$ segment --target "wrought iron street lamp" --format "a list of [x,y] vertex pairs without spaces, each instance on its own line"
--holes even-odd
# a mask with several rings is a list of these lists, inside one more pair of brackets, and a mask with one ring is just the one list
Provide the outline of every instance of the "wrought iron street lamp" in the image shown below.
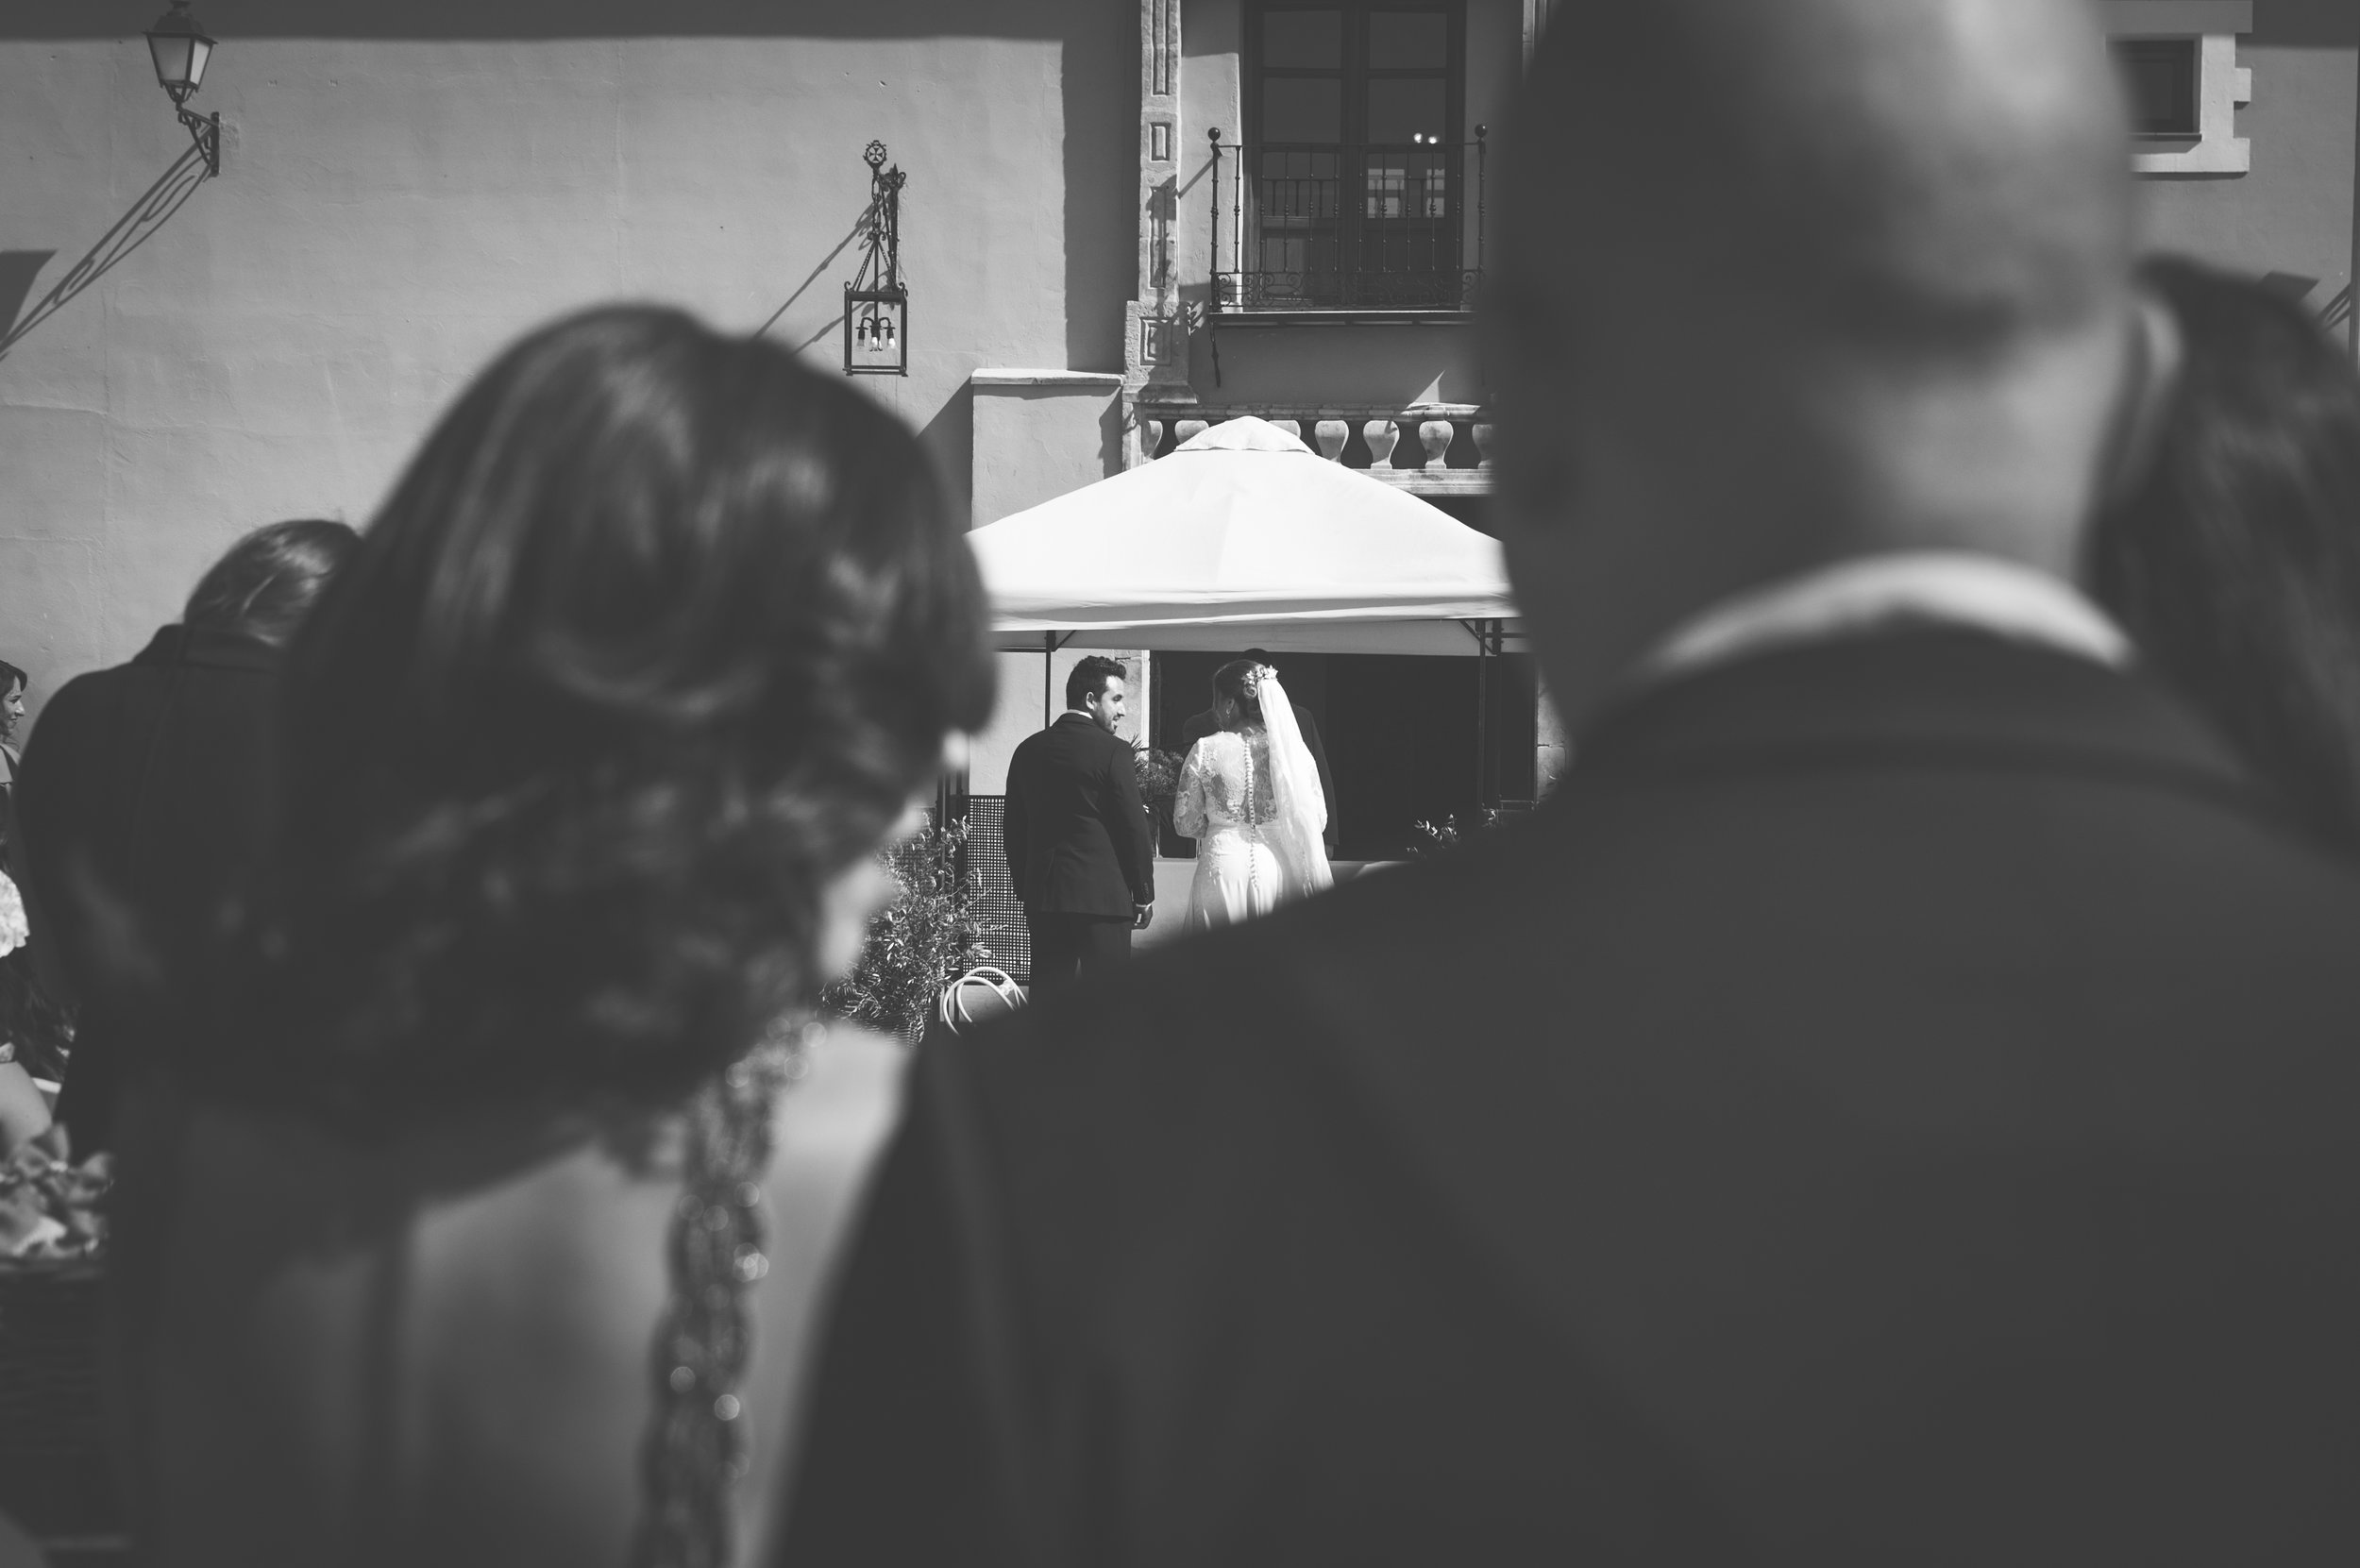
[[867,253],[854,280],[845,285],[844,369],[848,375],[908,375],[908,292],[899,271],[898,231],[899,199],[906,178],[900,167],[885,168],[886,147],[880,140],[870,142],[863,155],[871,174],[871,203],[865,222]]
[[215,42],[189,11],[190,0],[172,0],[172,8],[147,31],[146,37],[158,80],[173,100],[178,119],[190,132],[211,176],[220,173],[220,114],[200,115],[185,108],[186,100],[199,89]]

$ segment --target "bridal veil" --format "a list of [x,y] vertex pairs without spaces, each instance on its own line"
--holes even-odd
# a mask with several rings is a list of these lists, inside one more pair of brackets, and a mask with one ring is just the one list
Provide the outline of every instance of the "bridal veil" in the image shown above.
[[1290,885],[1300,894],[1317,893],[1333,885],[1323,839],[1326,821],[1325,801],[1315,764],[1295,719],[1294,711],[1274,670],[1263,666],[1256,688],[1269,748],[1272,797],[1275,817],[1264,835],[1280,861]]

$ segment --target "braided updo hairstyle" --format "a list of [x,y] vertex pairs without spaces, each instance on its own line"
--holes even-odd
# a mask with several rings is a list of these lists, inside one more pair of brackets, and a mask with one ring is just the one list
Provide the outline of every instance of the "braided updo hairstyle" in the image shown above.
[[751,1048],[769,1020],[817,1000],[815,951],[826,885],[875,849],[939,764],[947,733],[981,726],[994,696],[986,605],[969,548],[914,436],[893,416],[772,343],[721,335],[669,309],[598,309],[544,327],[499,356],[438,424],[289,651],[286,680],[282,837],[273,873],[244,920],[220,984],[240,990],[242,1080],[366,1121],[470,1108],[673,1104]]
[[1257,694],[1258,673],[1262,666],[1258,660],[1241,659],[1225,664],[1217,669],[1212,678],[1212,685],[1217,698],[1226,698],[1238,702],[1243,720],[1259,723],[1263,716]]

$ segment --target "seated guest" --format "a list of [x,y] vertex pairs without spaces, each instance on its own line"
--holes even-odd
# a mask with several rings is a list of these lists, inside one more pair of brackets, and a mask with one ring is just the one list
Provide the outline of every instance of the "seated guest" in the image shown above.
[[21,667],[0,659],[0,787],[13,786],[22,759],[18,732],[25,714],[25,699],[29,683],[28,675]]
[[2330,1563],[2355,1560],[2360,1393],[2360,876],[2287,829],[2205,725],[2133,671],[2123,633],[2072,584],[2089,518],[2168,405],[2168,315],[2134,284],[2129,128],[2093,8],[2070,0],[1561,0],[1526,78],[1485,295],[1486,379],[1501,405],[1500,529],[1516,594],[1579,762],[1531,820],[1468,849],[1190,940],[918,1058],[904,1121],[837,1295],[782,1565],[1755,1565]]
[[2145,482],[2094,527],[2085,565],[2092,592],[2130,633],[2149,666],[2201,712],[2305,829],[2345,851],[2360,851],[2360,373],[2301,305],[2255,282],[2180,259],[2149,262],[2145,277],[2171,306],[2183,344],[2179,391]]
[[778,1521],[771,1490],[733,1481],[785,1462],[818,1289],[897,1101],[900,1047],[812,1021],[822,984],[849,968],[892,883],[875,856],[937,776],[950,734],[983,723],[993,697],[985,600],[967,543],[913,434],[888,413],[773,343],[721,336],[671,311],[617,307],[561,320],[502,353],[436,426],[288,654],[278,857],[241,925],[168,992],[195,1021],[177,1082],[143,1077],[126,1099],[118,1256],[128,1486],[143,1550],[155,1562],[728,1563],[753,1560]]
[[186,949],[202,939],[225,902],[254,872],[276,813],[275,730],[279,651],[358,539],[351,528],[329,520],[295,520],[266,525],[243,536],[199,581],[178,623],[164,626],[129,663],[76,677],[48,700],[18,791],[37,909],[58,935],[57,953],[81,1011],[59,1111],[78,1157],[110,1146],[117,1083],[127,1046],[103,974],[108,957],[93,929],[93,898],[116,901],[157,940]]
[[23,758],[17,743],[30,678],[18,666],[0,660],[0,869],[13,884],[11,914],[25,926],[0,953],[0,1080],[8,1080],[6,1121],[20,1134],[28,1126],[33,1106],[45,1129],[49,1109],[30,1079],[35,1074],[53,1081],[62,1076],[74,1037],[75,996],[60,964],[53,924],[31,881],[27,842],[21,820]]
[[[51,1129],[53,1121],[47,1100],[23,1062],[18,1060],[15,1024],[5,1005],[0,1005],[0,1162],[5,1160],[23,1145]],[[14,880],[0,872],[0,954],[12,954],[23,943],[29,930],[22,900]]]

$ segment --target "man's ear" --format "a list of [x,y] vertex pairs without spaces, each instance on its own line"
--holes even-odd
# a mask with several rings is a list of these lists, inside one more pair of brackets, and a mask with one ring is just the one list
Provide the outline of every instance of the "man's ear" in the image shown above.
[[2128,362],[2120,407],[2102,486],[2103,500],[2110,505],[2126,500],[2149,477],[2181,387],[2186,350],[2185,340],[2177,317],[2166,301],[2144,285],[2133,286],[2132,319],[2126,354]]

